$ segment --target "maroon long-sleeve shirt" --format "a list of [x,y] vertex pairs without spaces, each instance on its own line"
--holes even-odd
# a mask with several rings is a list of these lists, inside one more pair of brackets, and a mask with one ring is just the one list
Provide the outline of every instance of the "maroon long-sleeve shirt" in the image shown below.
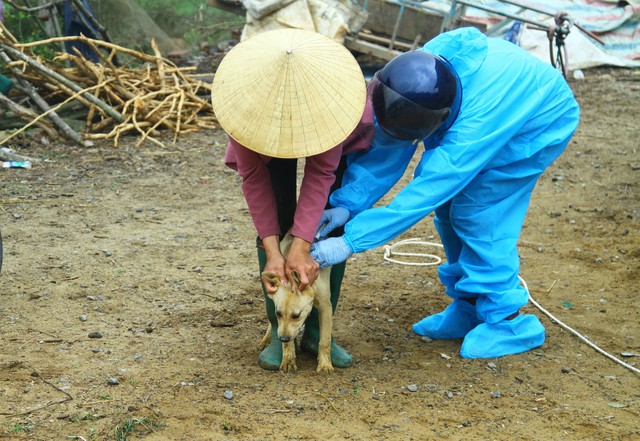
[[[292,235],[312,242],[329,195],[330,189],[335,180],[335,172],[340,162],[341,156],[351,152],[368,149],[373,136],[373,112],[371,102],[367,99],[363,115],[359,123],[350,135],[339,145],[323,153],[306,158],[304,172],[294,218]],[[255,226],[260,238],[284,234],[280,230],[277,215],[275,197],[270,182],[269,172],[267,165],[272,158],[255,152],[245,147],[230,136],[225,157],[225,164],[238,172],[242,179],[242,190]]]

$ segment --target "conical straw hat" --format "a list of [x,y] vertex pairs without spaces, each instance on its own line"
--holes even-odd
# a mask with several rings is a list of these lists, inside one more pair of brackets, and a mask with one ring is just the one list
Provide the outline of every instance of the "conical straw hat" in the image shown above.
[[212,102],[216,116],[223,129],[232,137],[246,147],[259,153],[278,158],[299,158],[319,154],[340,144],[355,128],[363,114],[366,96],[365,82],[361,69],[352,55],[344,46],[321,34],[298,29],[285,29],[265,32],[239,43],[224,57],[215,74],[212,90]]

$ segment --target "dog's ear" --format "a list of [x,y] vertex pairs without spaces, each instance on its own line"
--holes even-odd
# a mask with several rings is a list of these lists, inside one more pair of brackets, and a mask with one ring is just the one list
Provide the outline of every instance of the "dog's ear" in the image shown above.
[[275,273],[266,272],[262,272],[262,277],[271,283],[280,288],[281,284],[280,280]]
[[292,280],[294,283],[294,285],[299,291],[300,279],[299,275],[297,271],[292,271],[291,274]]

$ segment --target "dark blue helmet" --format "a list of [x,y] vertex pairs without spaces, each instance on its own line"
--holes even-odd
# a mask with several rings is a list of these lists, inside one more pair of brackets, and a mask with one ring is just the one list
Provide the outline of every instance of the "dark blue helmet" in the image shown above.
[[423,140],[438,131],[443,134],[453,123],[459,111],[462,95],[460,80],[454,68],[445,58],[421,50],[404,53],[394,58],[376,73],[369,86],[374,112],[379,125],[387,134],[397,139],[410,140],[418,139]]

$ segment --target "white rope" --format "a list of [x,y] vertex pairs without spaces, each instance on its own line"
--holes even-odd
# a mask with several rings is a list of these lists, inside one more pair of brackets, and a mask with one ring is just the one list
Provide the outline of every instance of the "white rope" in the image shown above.
[[589,340],[578,332],[561,321],[554,316],[533,299],[529,291],[526,283],[522,277],[518,276],[521,283],[527,291],[530,302],[553,321],[576,336],[582,341],[594,349],[601,354],[612,360],[633,371],[633,372],[640,373],[640,369],[634,367],[619,359],[613,355],[605,351]]
[[[397,247],[407,245],[422,245],[433,246],[442,248],[443,244],[422,241],[420,238],[411,238],[396,243],[396,244],[384,246],[384,259],[391,262],[404,265],[425,266],[430,266],[437,265],[443,260],[439,257],[431,254],[417,253],[409,253],[393,252]],[[578,332],[561,321],[540,305],[531,295],[529,291],[528,286],[523,278],[518,276],[521,283],[527,292],[529,301],[536,307],[553,321],[566,330],[578,337],[581,341],[585,343],[601,354],[628,369],[636,373],[640,373],[640,369],[634,367],[605,351],[590,341]],[[400,256],[427,257],[434,260],[430,262],[410,262],[393,259],[392,255]]]
[[[422,241],[421,239],[417,238],[403,240],[393,245],[384,245],[384,259],[391,262],[405,265],[420,266],[432,266],[440,264],[442,260],[439,256],[431,254],[398,252],[393,252],[394,249],[400,246],[409,245],[425,245],[443,248],[443,245],[436,243]],[[396,260],[391,257],[392,255],[401,256],[425,257],[433,260],[430,262],[412,262]]]

